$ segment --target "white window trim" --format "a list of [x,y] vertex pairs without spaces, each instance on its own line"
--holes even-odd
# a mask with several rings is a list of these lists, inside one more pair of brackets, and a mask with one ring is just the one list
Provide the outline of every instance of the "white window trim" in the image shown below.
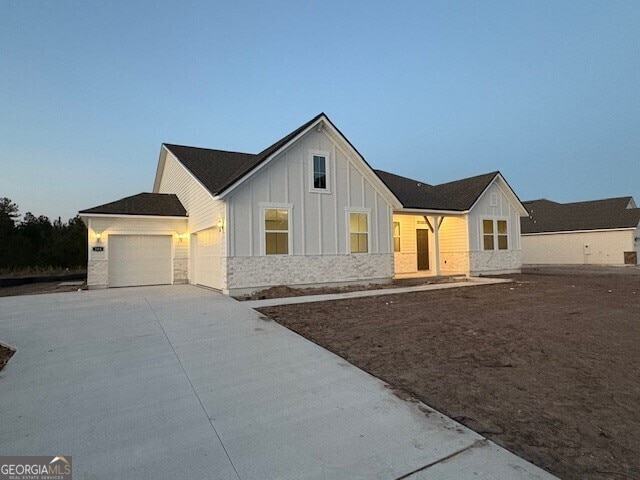
[[[348,254],[361,255],[366,255],[372,253],[372,243],[371,234],[372,230],[371,221],[371,208],[367,208],[345,207],[346,240],[346,249]],[[365,213],[367,216],[367,252],[351,252],[350,225],[350,213]]]
[[[481,217],[480,222],[480,239],[481,251],[494,252],[506,252],[511,250],[512,240],[509,230],[509,224],[510,222],[509,217],[503,216],[499,217],[495,216],[493,217]],[[484,248],[484,236],[485,236],[483,224],[484,220],[488,220],[493,222],[493,239],[494,247],[491,251]],[[507,225],[507,249],[499,249],[498,239],[499,235],[498,232],[498,228],[497,221],[505,221]]]
[[[401,222],[397,221],[393,221],[392,224],[392,236],[393,242],[392,246],[394,253],[401,253],[402,249],[401,241],[402,235],[401,231],[402,227],[402,226]],[[395,247],[395,238],[399,239],[399,248],[396,252]],[[395,232],[395,224],[397,223],[399,227],[398,230],[398,234],[396,237]]]
[[270,209],[287,210],[288,212],[288,228],[287,232],[288,236],[288,254],[269,254],[270,257],[284,256],[293,254],[293,217],[292,215],[293,205],[289,203],[264,203],[259,203],[260,209],[260,256],[266,256],[266,238],[265,215],[266,210]]
[[[331,192],[331,157],[330,152],[326,151],[316,150],[308,150],[308,158],[309,192],[313,193],[330,194]],[[314,188],[313,156],[321,156],[325,158],[326,182],[326,189],[320,189]]]

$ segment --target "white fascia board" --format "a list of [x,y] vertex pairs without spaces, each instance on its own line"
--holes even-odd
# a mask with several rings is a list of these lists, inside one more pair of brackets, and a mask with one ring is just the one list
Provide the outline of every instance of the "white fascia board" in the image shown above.
[[636,227],[626,227],[624,228],[598,229],[584,230],[557,231],[548,232],[528,233],[522,233],[521,236],[526,236],[549,235],[569,234],[578,233],[591,233],[625,231],[631,231],[636,230]]
[[332,135],[336,138],[341,139],[343,144],[351,155],[361,160],[361,164],[366,170],[366,175],[362,168],[357,168],[364,177],[367,177],[370,182],[377,183],[379,188],[386,193],[393,209],[398,209],[402,208],[402,203],[373,170],[366,161],[354,148],[350,143],[332,124],[328,119],[325,123]]
[[392,212],[395,214],[401,214],[424,215],[439,215],[460,216],[468,214],[470,210],[459,211],[439,210],[427,209],[403,208],[401,209],[396,209]]
[[159,193],[160,182],[164,171],[167,150],[163,143],[161,145],[161,149],[159,155],[158,161],[155,178],[152,193]]
[[150,215],[144,215],[122,214],[110,214],[88,213],[79,213],[80,219],[89,218],[120,218],[143,219],[169,219],[188,220],[188,216],[172,216]]
[[227,196],[257,172],[262,169],[272,161],[277,156],[283,151],[293,144],[303,136],[318,125],[322,121],[326,119],[324,115],[323,115],[287,143],[277,150],[255,167],[249,172],[239,179],[232,185],[224,191],[213,198],[216,199],[222,199]]
[[498,172],[494,178],[487,186],[479,196],[469,210],[469,211],[473,210],[473,209],[487,192],[490,187],[497,182],[498,179],[501,179],[503,184],[507,187],[508,193],[512,198],[512,199],[517,206],[520,211],[520,217],[528,217],[529,213],[518,198],[514,191],[513,191],[500,172]]

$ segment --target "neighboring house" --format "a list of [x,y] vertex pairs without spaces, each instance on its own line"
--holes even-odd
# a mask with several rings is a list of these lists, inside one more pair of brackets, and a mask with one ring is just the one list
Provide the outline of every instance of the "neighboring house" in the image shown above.
[[600,200],[562,204],[545,199],[523,202],[529,213],[528,217],[522,219],[522,238],[523,264],[601,264],[610,265],[637,264],[640,251],[640,212],[631,196]]
[[166,144],[162,144],[153,190],[79,212],[89,230],[88,286],[92,288],[179,283],[194,283],[235,295],[275,285],[332,285],[389,282],[394,276],[417,275],[507,273],[521,270],[520,217],[528,213],[499,172],[436,186],[374,170],[325,114],[320,114],[260,153],[250,154]]

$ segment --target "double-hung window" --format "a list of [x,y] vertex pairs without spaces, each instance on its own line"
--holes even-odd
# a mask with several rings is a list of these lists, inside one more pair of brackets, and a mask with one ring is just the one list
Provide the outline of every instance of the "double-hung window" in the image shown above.
[[369,249],[369,214],[366,212],[348,212],[349,218],[349,233],[350,253],[368,253]]
[[482,221],[483,229],[482,233],[483,239],[483,250],[508,250],[508,225],[507,220],[499,220],[485,219]]
[[330,193],[330,166],[329,155],[327,152],[311,151],[309,156],[310,176],[310,191],[317,193]]
[[265,254],[269,255],[276,254],[288,254],[290,241],[290,208],[264,208],[264,228]]

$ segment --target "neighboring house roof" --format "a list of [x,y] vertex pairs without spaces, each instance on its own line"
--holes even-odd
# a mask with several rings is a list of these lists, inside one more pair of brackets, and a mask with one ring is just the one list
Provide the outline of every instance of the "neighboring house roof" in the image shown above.
[[640,222],[640,209],[634,208],[635,204],[632,197],[620,197],[607,199],[563,204],[544,199],[522,202],[529,213],[529,217],[521,218],[521,233],[526,234],[534,233],[612,229],[637,227]]
[[122,215],[168,216],[186,217],[187,213],[183,205],[175,194],[143,193],[135,195],[78,212],[81,214],[99,214]]
[[218,195],[230,187],[315,122],[322,116],[326,117],[325,113],[321,113],[278,141],[257,154],[234,152],[169,144],[163,144],[204,186],[212,195]]
[[380,170],[375,170],[376,173],[402,203],[405,208],[410,208],[430,210],[465,211],[470,209],[499,173],[498,171],[438,185],[430,185],[426,183]]

